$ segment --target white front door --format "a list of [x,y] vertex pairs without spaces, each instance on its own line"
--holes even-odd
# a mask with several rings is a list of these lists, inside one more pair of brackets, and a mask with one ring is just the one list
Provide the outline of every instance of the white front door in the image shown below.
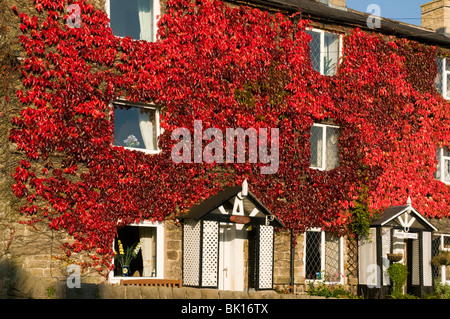
[[219,289],[223,290],[242,291],[244,290],[244,241],[246,237],[246,230],[244,225],[231,223],[220,223],[219,252]]

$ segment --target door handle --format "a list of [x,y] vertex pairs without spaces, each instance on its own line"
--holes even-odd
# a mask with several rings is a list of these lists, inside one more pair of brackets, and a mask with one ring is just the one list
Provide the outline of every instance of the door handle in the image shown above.
[[227,267],[222,270],[225,272],[225,277],[227,277],[227,273],[228,269]]

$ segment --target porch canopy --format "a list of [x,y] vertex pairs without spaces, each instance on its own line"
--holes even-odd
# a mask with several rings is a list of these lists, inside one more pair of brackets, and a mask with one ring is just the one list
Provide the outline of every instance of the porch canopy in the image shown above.
[[[176,216],[183,224],[183,286],[216,288],[228,290],[243,290],[252,288],[257,290],[273,288],[273,263],[274,227],[284,227],[282,221],[269,211],[249,190],[246,181],[239,187],[230,187],[207,199],[191,208],[189,212]],[[244,248],[248,244],[248,251]]]
[[[249,191],[242,193],[242,187],[228,187],[221,192],[192,207],[188,213],[178,215],[176,219],[181,220],[191,219],[196,221],[201,220],[210,220],[222,222],[233,222],[234,218],[239,223],[258,225],[268,225],[276,227],[284,227],[283,222],[273,214]],[[231,216],[238,216],[249,217],[240,219]]]
[[359,241],[358,247],[359,265],[359,285],[362,293],[369,296],[376,296],[384,298],[389,294],[390,281],[387,270],[392,263],[399,262],[406,265],[408,269],[407,292],[420,296],[432,289],[431,247],[432,241],[432,232],[438,230],[412,206],[410,197],[405,205],[387,207],[382,214],[371,223],[369,237]]

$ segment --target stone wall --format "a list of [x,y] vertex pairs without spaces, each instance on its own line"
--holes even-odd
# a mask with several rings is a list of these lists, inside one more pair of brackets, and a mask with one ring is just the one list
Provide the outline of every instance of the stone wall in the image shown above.
[[49,282],[38,277],[27,274],[22,274],[19,285],[20,290],[11,290],[9,294],[2,295],[1,298],[18,299],[181,299],[282,299],[322,299],[322,297],[310,296],[304,293],[294,294],[280,294],[273,291],[257,291],[249,292],[225,291],[214,289],[200,289],[188,287],[175,288],[167,287],[152,287],[130,286],[106,284],[94,284],[82,283],[80,288],[68,288],[66,281]]
[[450,20],[449,22],[450,14],[450,0],[435,0],[421,5],[421,11],[422,17],[421,26],[428,29],[442,33],[450,33]]
[[173,221],[166,221],[165,224],[165,266],[165,274],[164,278],[169,279],[175,279],[177,280],[182,279],[182,226],[179,224],[177,224]]
[[[291,237],[290,232],[287,231],[277,232],[275,237],[274,256],[274,286],[278,289],[282,290],[289,289],[291,282]],[[303,245],[296,244],[294,247],[294,282],[296,291],[304,291],[303,286],[304,282],[303,271]],[[303,234],[296,238],[296,243],[303,243]]]

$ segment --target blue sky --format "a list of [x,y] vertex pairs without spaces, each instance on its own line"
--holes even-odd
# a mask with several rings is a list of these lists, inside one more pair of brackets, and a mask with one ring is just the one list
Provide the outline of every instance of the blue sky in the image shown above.
[[420,5],[424,4],[432,0],[346,0],[347,7],[358,11],[367,12],[367,7],[371,4],[376,4],[380,6],[381,12],[382,17],[400,21],[421,26],[420,25],[421,23],[421,10]]

